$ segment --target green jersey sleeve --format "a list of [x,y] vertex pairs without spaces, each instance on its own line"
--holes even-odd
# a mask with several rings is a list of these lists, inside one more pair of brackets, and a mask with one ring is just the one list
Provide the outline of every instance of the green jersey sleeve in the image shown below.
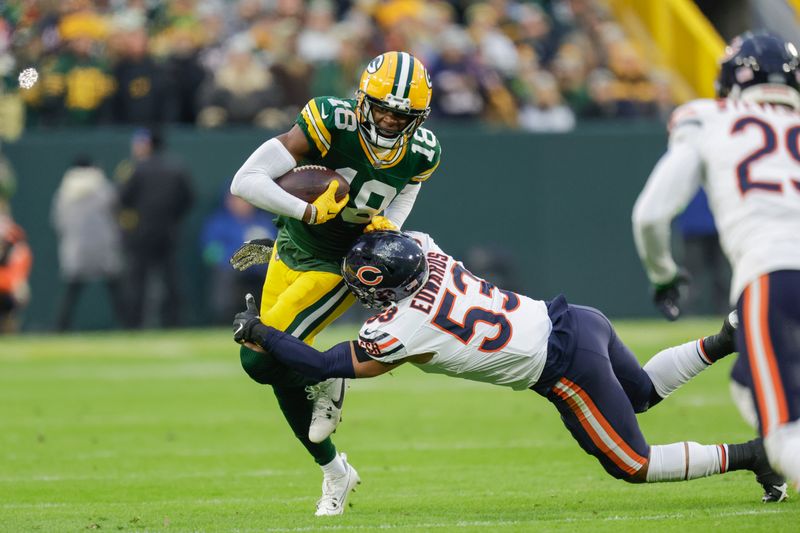
[[306,104],[298,115],[295,122],[304,133],[312,148],[313,155],[321,158],[326,156],[338,131],[355,131],[356,125],[356,119],[350,102],[333,97],[322,96],[313,98]]
[[418,155],[418,163],[415,174],[410,181],[417,184],[427,180],[435,171],[440,163],[441,155],[441,146],[435,135],[428,129],[421,127],[413,134],[410,148],[412,152]]

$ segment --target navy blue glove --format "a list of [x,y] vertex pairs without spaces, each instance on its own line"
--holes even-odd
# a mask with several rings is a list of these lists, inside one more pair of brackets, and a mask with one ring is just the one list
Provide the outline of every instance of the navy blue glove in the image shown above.
[[655,306],[665,317],[668,321],[674,321],[678,319],[681,313],[680,305],[681,291],[681,287],[690,283],[690,277],[687,272],[681,269],[669,283],[654,286],[653,301]]

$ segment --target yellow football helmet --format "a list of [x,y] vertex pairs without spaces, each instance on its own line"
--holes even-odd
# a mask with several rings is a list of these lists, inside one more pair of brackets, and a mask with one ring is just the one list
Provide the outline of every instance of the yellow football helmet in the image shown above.
[[[407,140],[429,115],[432,86],[428,72],[420,60],[406,52],[391,51],[382,54],[371,60],[362,74],[357,93],[357,116],[360,128],[366,138],[371,144],[383,148],[391,148]],[[408,123],[402,130],[392,131],[378,126],[372,116],[372,111],[375,106],[408,118]]]

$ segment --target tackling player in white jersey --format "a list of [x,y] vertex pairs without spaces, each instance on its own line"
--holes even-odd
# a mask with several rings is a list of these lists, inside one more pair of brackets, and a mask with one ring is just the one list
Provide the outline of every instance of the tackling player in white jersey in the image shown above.
[[682,280],[670,250],[670,222],[682,210],[701,186],[705,188],[725,252],[733,267],[731,303],[737,306],[740,323],[736,340],[741,356],[737,366],[747,364],[747,381],[755,398],[761,433],[772,465],[800,488],[800,295],[800,75],[800,59],[794,46],[772,35],[747,33],[734,40],[726,51],[717,85],[719,100],[697,100],[677,108],[670,122],[669,148],[654,169],[633,210],[633,223],[636,245],[651,282],[656,286],[655,302],[671,320],[680,314],[677,287]]
[[259,352],[279,373],[288,367],[316,381],[336,377],[374,377],[408,361],[424,371],[490,383],[518,390],[532,389],[553,403],[570,432],[586,452],[596,457],[611,476],[633,483],[685,480],[742,469],[752,470],[765,491],[764,501],[781,501],[785,496],[785,483],[770,470],[760,438],[743,444],[701,445],[692,441],[649,446],[639,428],[635,414],[647,410],[718,359],[732,352],[734,329],[726,322],[720,333],[661,351],[643,367],[620,340],[606,317],[596,309],[568,304],[562,295],[547,303],[506,291],[470,273],[463,265],[444,252],[426,234],[378,231],[361,236],[343,260],[342,275],[349,288],[364,305],[383,310],[365,322],[357,341],[343,342],[322,353],[284,333],[261,323],[252,297],[248,295],[248,310],[235,316],[233,339]]

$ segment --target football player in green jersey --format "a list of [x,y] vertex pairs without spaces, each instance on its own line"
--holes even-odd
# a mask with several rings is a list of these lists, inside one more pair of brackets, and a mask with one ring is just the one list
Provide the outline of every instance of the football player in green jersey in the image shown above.
[[[355,99],[318,97],[308,102],[289,131],[264,142],[235,174],[230,191],[260,208],[278,214],[279,233],[269,258],[269,267],[262,293],[260,314],[262,322],[311,344],[318,332],[342,314],[354,301],[340,275],[340,262],[357,237],[366,231],[399,229],[409,215],[423,181],[429,178],[438,166],[441,148],[434,134],[421,126],[430,112],[431,86],[430,77],[422,63],[409,53],[389,51],[374,58],[363,72]],[[360,480],[344,454],[338,454],[330,438],[341,417],[341,407],[346,385],[343,379],[332,379],[315,386],[313,381],[297,381],[293,372],[277,373],[256,353],[242,346],[241,363],[252,380],[272,386],[283,414],[296,435],[324,472],[323,493],[315,511],[318,516],[342,514],[348,494]],[[338,183],[334,180],[323,194],[310,204],[281,189],[273,180],[300,164],[315,164],[334,169],[350,183],[349,196],[338,202],[334,199]],[[244,248],[245,255],[258,248]]]

